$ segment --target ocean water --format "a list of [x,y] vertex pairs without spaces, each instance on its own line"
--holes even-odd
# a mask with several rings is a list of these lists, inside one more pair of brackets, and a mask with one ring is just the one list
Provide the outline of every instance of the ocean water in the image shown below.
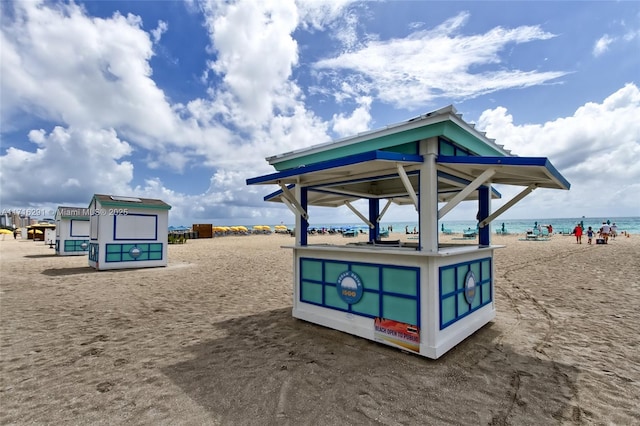
[[[524,233],[534,228],[536,224],[545,225],[552,225],[554,233],[566,232],[570,233],[578,223],[582,223],[585,229],[590,226],[597,231],[601,227],[603,221],[617,224],[619,234],[623,231],[633,234],[640,234],[640,217],[585,217],[583,218],[562,218],[516,219],[494,220],[491,225],[492,234],[502,228],[502,223],[509,233],[514,234]],[[469,228],[474,229],[477,225],[477,221],[468,221],[444,220],[438,223],[439,229],[443,227],[455,233],[461,233]],[[394,232],[404,233],[406,228],[410,231],[419,230],[417,221],[411,222],[388,222],[382,221],[380,224],[382,229],[386,229],[391,225]],[[352,223],[324,224],[311,223],[309,228],[351,228],[362,229],[365,233],[369,228],[362,222],[350,222]],[[295,225],[287,224],[288,229],[294,229]]]

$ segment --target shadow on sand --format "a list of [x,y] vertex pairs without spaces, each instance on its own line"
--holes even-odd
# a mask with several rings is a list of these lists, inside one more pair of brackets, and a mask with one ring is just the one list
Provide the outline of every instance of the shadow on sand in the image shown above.
[[543,423],[573,421],[581,412],[573,403],[577,370],[573,367],[533,356],[523,355],[498,342],[500,334],[491,322],[438,360],[431,360],[374,342],[292,318],[290,309],[278,309],[214,324],[212,332],[225,337],[202,342],[189,347],[189,360],[165,367],[162,371],[190,397],[211,413],[212,417],[226,424],[366,424],[377,422],[399,424],[524,424],[546,419]]
[[65,276],[85,274],[89,274],[99,272],[94,269],[88,266],[82,267],[58,268],[45,269],[42,272],[43,275],[52,276]]
[[50,253],[52,254],[42,254],[26,255],[23,257],[28,258],[45,258],[56,257],[56,254],[54,253]]

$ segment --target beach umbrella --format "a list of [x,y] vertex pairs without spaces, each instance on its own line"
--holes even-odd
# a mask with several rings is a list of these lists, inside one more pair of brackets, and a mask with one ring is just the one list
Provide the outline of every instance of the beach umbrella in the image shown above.
[[13,231],[6,229],[2,228],[4,229],[0,229],[0,234],[13,234]]

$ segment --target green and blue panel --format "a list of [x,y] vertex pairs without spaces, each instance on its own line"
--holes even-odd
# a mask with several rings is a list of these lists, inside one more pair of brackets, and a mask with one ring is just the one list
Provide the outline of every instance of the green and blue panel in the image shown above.
[[[300,258],[300,285],[299,300],[302,302],[370,318],[383,318],[414,325],[420,327],[420,269],[416,267],[408,267],[382,264],[307,258]],[[359,299],[354,303],[348,303],[340,293],[338,281],[346,275],[358,276],[360,282]]]
[[93,262],[98,262],[99,260],[99,244],[97,243],[90,243],[89,248],[88,259]]
[[[88,250],[89,246],[89,241],[87,240],[64,240],[64,252],[85,252]],[[82,248],[82,244],[87,244],[86,248]]]
[[[466,262],[443,266],[439,268],[440,330],[442,330],[488,304],[492,303],[493,298],[492,289],[492,258],[489,257]],[[476,283],[472,298],[471,299],[465,286],[465,279],[470,271],[474,274]]]
[[130,243],[128,244],[106,244],[105,251],[105,261],[110,262],[148,261],[153,261],[162,260],[163,256],[163,243]]

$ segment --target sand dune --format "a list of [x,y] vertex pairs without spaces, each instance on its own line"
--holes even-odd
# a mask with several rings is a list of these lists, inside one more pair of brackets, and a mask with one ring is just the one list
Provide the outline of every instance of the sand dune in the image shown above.
[[[203,239],[169,247],[169,266],[164,268],[96,272],[88,267],[86,257],[56,257],[46,244],[9,239],[0,241],[1,284],[0,289],[0,423],[5,424],[231,424],[235,425],[362,424],[640,424],[640,334],[640,235],[616,239],[608,245],[577,245],[572,237],[555,236],[548,242],[522,242],[515,236],[493,236],[494,243],[508,246],[495,254],[497,319],[436,361],[291,318],[292,252],[279,246],[293,243],[291,236],[275,234]],[[346,242],[339,235],[309,237],[310,242]]]

